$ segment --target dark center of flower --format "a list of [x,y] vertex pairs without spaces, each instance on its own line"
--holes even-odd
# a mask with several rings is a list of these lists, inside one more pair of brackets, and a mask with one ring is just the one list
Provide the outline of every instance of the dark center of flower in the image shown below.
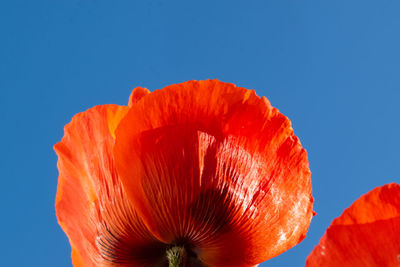
[[187,246],[188,242],[175,242],[175,244],[168,246],[166,250],[166,256],[168,260],[169,266],[170,267],[203,267],[205,266],[198,258],[196,254],[191,248],[192,247],[188,245]]
[[166,252],[166,255],[169,263],[169,267],[179,267],[187,265],[186,262],[187,258],[187,254],[185,248],[182,246],[173,246],[169,248],[168,248]]

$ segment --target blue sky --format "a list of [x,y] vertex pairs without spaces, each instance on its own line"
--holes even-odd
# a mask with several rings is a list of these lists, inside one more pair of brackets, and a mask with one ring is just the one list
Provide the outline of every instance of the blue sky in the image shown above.
[[339,0],[335,1],[289,1],[285,0],[261,1],[141,1],[127,0],[111,1],[95,0],[25,1],[16,0],[0,2],[0,118],[1,124],[0,139],[2,151],[0,158],[1,177],[0,198],[2,213],[0,222],[2,266],[71,266],[69,242],[56,221],[54,207],[57,181],[56,156],[51,147],[63,137],[63,126],[70,121],[73,115],[95,105],[109,103],[126,104],[132,87],[143,86],[152,90],[185,80],[215,78],[256,90],[257,94],[266,96],[274,106],[291,119],[295,132],[308,152],[311,169],[316,213],[306,239],[299,245],[283,254],[260,265],[263,266],[304,266],[305,259],[333,219],[362,194],[377,186],[399,180],[400,122],[400,28],[400,1]]

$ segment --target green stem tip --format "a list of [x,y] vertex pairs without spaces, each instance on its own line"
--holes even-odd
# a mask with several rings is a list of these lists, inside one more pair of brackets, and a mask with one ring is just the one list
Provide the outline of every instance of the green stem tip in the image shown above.
[[169,267],[183,267],[186,257],[186,252],[183,246],[173,246],[169,248],[168,248],[166,252],[166,255],[169,262]]

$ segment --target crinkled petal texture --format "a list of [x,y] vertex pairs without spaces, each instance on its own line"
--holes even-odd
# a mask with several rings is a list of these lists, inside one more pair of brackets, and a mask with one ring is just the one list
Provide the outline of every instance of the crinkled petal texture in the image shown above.
[[351,267],[358,266],[379,267],[383,266],[394,267],[400,267],[400,185],[393,183],[380,187],[376,188],[360,198],[344,211],[342,215],[334,220],[319,243],[308,257],[306,263],[307,267],[319,266],[330,267]]
[[192,81],[170,86],[147,95],[132,105],[128,113],[117,128],[114,153],[117,170],[128,197],[145,225],[156,238],[167,244],[183,244],[204,263],[211,266],[250,266],[258,264],[287,250],[298,243],[304,238],[313,215],[310,174],[306,152],[293,132],[290,121],[271,105],[265,97],[259,98],[253,91],[215,80]]
[[56,144],[55,149],[58,155],[59,181],[56,202],[56,209],[58,221],[69,238],[72,248],[72,257],[74,266],[94,267],[101,266],[161,266],[167,264],[163,256],[165,252],[165,246],[157,240],[147,229],[129,201],[125,193],[116,170],[112,152],[114,144],[114,132],[122,117],[126,115],[128,107],[111,105],[97,106],[85,112],[76,115],[65,128],[65,135],[60,143]]

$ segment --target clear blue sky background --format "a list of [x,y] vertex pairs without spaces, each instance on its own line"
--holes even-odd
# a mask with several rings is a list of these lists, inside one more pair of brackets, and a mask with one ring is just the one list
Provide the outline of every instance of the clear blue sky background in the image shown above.
[[124,0],[112,1],[92,0],[26,1],[15,0],[0,2],[0,138],[1,146],[0,163],[1,243],[0,241],[1,266],[71,266],[69,244],[55,218],[54,203],[57,181],[56,156],[52,147],[63,135],[63,126],[70,121],[73,115],[95,105],[109,103],[126,104],[132,87],[142,86],[153,90],[171,84],[193,79],[215,78],[256,90],[258,94],[267,96],[273,104],[292,120],[294,129],[309,154],[317,216],[313,220],[307,237],[301,244],[260,266],[303,266],[306,258],[333,219],[362,194],[377,186],[399,180],[400,122],[400,2],[392,0],[278,1],[144,1]]

